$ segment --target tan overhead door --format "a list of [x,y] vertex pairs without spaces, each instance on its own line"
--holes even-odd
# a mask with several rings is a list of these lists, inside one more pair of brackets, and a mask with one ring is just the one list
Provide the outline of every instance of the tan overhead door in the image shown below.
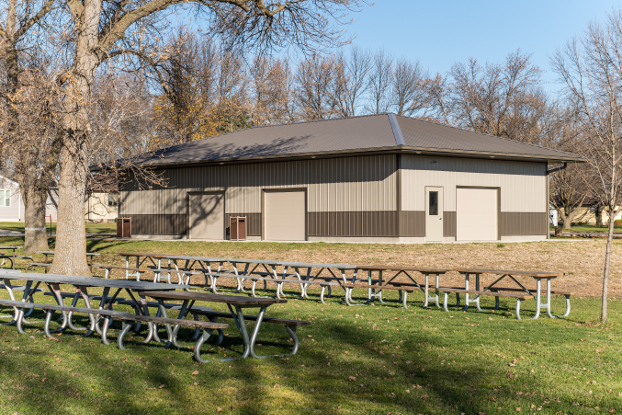
[[302,241],[306,240],[306,216],[305,191],[266,191],[264,195],[264,238],[267,240],[280,241]]
[[224,194],[220,193],[216,194],[190,194],[190,238],[195,239],[224,240]]
[[493,241],[498,239],[497,225],[498,207],[498,189],[478,188],[457,188],[457,240],[462,241]]

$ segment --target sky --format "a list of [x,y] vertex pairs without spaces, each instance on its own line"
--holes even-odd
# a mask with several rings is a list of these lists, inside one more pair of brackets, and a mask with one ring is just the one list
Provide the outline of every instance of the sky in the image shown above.
[[553,92],[560,88],[550,65],[550,57],[572,37],[581,35],[591,21],[604,21],[607,14],[622,7],[622,0],[495,0],[377,0],[373,6],[366,6],[361,13],[353,14],[355,22],[347,27],[348,33],[355,36],[353,45],[374,50],[383,48],[395,56],[419,61],[432,75],[438,72],[442,74],[447,73],[455,62],[466,62],[471,56],[481,62],[502,63],[508,54],[517,50],[530,54],[532,62],[545,72],[542,76],[547,90]]

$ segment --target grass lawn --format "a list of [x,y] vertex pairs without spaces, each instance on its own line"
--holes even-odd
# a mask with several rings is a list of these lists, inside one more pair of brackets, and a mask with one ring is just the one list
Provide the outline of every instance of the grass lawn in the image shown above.
[[[572,225],[570,230],[563,229],[562,232],[578,232],[595,233],[608,232],[608,226],[602,227],[598,227],[590,225],[584,224],[586,225]],[[614,233],[622,233],[622,226],[614,226]],[[554,231],[554,227],[550,227],[550,231]]]
[[[86,233],[112,233],[116,234],[116,223],[94,223],[86,222],[85,225],[86,229]],[[9,230],[24,233],[24,222],[0,222],[0,229],[5,230]],[[52,232],[55,232],[56,227],[56,223],[52,223]],[[47,225],[48,231],[50,226],[48,222]]]
[[[514,301],[502,301],[502,310],[493,313],[491,297],[484,300],[484,312],[422,308],[422,293],[409,296],[410,308],[406,311],[397,304],[397,292],[388,293],[388,305],[344,306],[339,289],[325,306],[314,300],[293,300],[267,309],[270,316],[310,320],[313,325],[300,328],[301,347],[297,356],[202,364],[192,362],[190,349],[174,350],[138,345],[145,331],[133,338],[136,343],[123,352],[114,346],[115,332],[110,334],[112,345],[104,346],[97,337],[84,338],[71,330],[53,340],[45,339],[38,325],[29,326],[27,335],[19,335],[15,326],[0,326],[0,413],[36,414],[49,413],[86,414],[177,414],[200,413],[246,414],[517,414],[589,414],[622,412],[622,307],[619,271],[622,247],[615,244],[613,253],[612,298],[609,305],[610,323],[604,328],[597,324],[600,302],[590,290],[597,285],[604,248],[604,241],[567,241],[517,244],[410,245],[229,243],[89,241],[88,249],[102,253],[102,263],[121,263],[117,253],[124,251],[184,253],[190,255],[269,258],[328,262],[426,264],[433,266],[480,266],[562,270],[570,273],[558,287],[574,287],[581,294],[573,297],[570,318],[517,321],[513,316]],[[260,336],[261,353],[278,353],[288,341],[284,329],[265,326]],[[205,346],[206,356],[238,356],[242,348],[235,329],[230,328],[223,347]],[[533,316],[534,304],[525,301],[523,317]],[[554,313],[563,312],[563,299],[555,299]],[[20,243],[19,238],[0,238],[2,244]]]

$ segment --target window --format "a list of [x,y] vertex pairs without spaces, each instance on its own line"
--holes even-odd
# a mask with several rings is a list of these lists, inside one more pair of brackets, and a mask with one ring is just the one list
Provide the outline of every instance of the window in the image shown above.
[[108,196],[108,206],[114,207],[112,206],[118,206],[118,194],[109,193]]
[[437,216],[438,214],[438,191],[430,191],[429,194],[429,207],[428,212],[430,216]]
[[5,207],[3,206],[10,207],[11,205],[11,190],[0,190],[0,207]]

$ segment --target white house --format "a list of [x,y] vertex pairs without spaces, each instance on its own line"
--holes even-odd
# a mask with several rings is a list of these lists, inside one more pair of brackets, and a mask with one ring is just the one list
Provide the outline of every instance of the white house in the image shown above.
[[[25,212],[23,199],[22,198],[19,185],[14,179],[14,174],[8,170],[0,169],[0,221],[24,221]],[[46,206],[46,221],[50,220],[55,222],[57,218],[58,196],[58,190],[55,188],[49,188]]]

